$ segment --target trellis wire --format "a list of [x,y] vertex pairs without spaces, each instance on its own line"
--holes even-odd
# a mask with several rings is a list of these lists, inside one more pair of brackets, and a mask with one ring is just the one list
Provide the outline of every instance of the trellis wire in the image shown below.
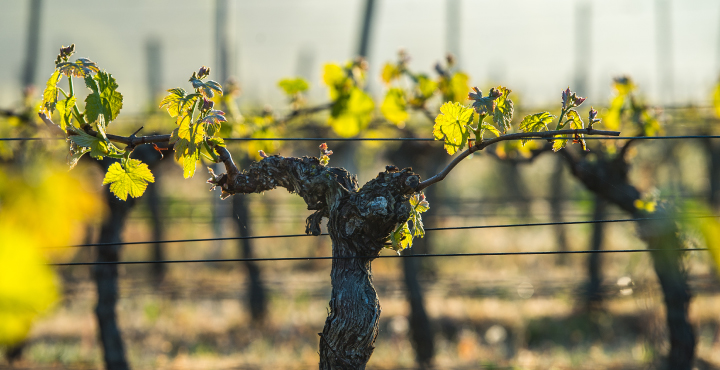
[[[196,242],[233,240],[256,239],[290,238],[297,237],[310,237],[315,235],[301,234],[287,234],[285,235],[247,236],[189,239],[162,240],[152,241],[117,242],[93,243],[81,244],[77,245],[45,247],[45,249],[66,248],[76,248],[127,245],[170,243]],[[461,226],[430,228],[425,228],[424,231],[468,230],[471,229],[482,229],[499,228],[522,227],[564,225],[575,225],[584,224],[607,223],[632,222],[639,221],[681,219],[676,217],[665,217],[663,218],[644,218],[622,219],[600,220],[572,221],[555,222],[533,223],[511,224],[489,225]],[[682,219],[701,218],[716,218],[720,216],[707,215],[705,216],[694,216],[682,217]],[[316,236],[328,236],[328,233],[322,233]]]
[[701,251],[707,251],[709,248],[685,248],[681,249],[635,249],[613,250],[590,250],[568,251],[542,251],[520,252],[489,252],[467,253],[422,254],[396,255],[362,256],[316,256],[294,257],[250,258],[220,259],[200,259],[178,260],[148,261],[118,261],[53,263],[47,264],[53,266],[76,266],[99,265],[127,265],[167,263],[205,263],[228,262],[254,262],[279,261],[333,260],[358,259],[377,259],[410,258],[449,257],[495,256],[542,255],[576,254],[615,253],[630,253],[672,251],[684,252]]

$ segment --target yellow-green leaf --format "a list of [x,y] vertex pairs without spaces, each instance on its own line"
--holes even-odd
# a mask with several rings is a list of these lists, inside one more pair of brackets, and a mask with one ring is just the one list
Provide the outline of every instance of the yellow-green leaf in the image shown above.
[[501,132],[493,125],[484,121],[480,123],[480,135],[482,139],[484,136],[484,131],[487,130],[491,132],[497,137],[501,136]]
[[72,125],[72,114],[73,108],[76,103],[76,96],[71,96],[66,99],[64,99],[58,102],[57,103],[56,107],[60,115],[60,126],[63,131],[66,131],[66,127]]
[[555,152],[562,149],[566,147],[568,141],[571,136],[572,135],[558,135],[554,137],[557,138],[553,141],[553,145],[552,150]]
[[509,99],[508,96],[511,90],[507,88],[502,86],[498,86],[497,90],[503,94],[495,100],[496,105],[493,114],[493,120],[497,126],[503,128],[503,132],[507,132],[511,126],[510,124],[512,120],[513,116],[513,111],[514,109],[512,100]]
[[58,91],[57,85],[62,78],[62,74],[56,70],[51,76],[46,83],[46,87],[43,93],[43,99],[42,106],[46,112],[50,114],[54,111],[58,98]]
[[144,192],[149,182],[154,182],[154,177],[149,169],[147,165],[136,159],[127,159],[122,165],[117,162],[112,164],[109,168],[103,181],[103,185],[110,184],[110,191],[117,197],[122,200],[126,200],[128,195],[134,198],[140,197]]
[[278,86],[288,95],[292,96],[305,91],[308,90],[309,86],[308,82],[304,79],[300,77],[297,77],[293,79],[284,79],[278,82]]
[[360,131],[366,128],[372,117],[372,113],[375,107],[372,98],[366,93],[360,89],[354,88],[347,99],[340,99],[333,108],[333,113],[329,119],[329,123],[337,135],[344,137],[352,137],[358,135]]
[[329,90],[330,100],[336,100],[339,96],[343,87],[346,83],[347,75],[341,66],[332,63],[324,64],[323,73],[323,82],[330,88]]
[[97,73],[99,70],[95,62],[85,58],[79,58],[74,62],[62,62],[56,65],[57,70],[69,77],[78,77],[80,78],[91,75],[93,73]]
[[80,147],[85,147],[90,149],[90,154],[93,158],[100,159],[104,156],[108,154],[109,150],[108,145],[105,141],[97,137],[92,136],[79,129],[75,129],[71,130],[76,134],[68,137]]
[[407,103],[403,89],[397,88],[389,89],[381,106],[380,110],[387,120],[397,125],[403,124],[408,119],[409,115],[407,111]]
[[473,116],[473,110],[464,106],[460,103],[446,102],[440,108],[440,114],[436,117],[433,129],[433,135],[436,140],[443,140],[446,151],[451,155],[462,149],[466,144],[469,137],[468,125],[472,122]]
[[[182,165],[184,178],[188,178],[194,175],[196,167],[196,163],[200,155],[200,146],[204,139],[205,132],[202,124],[190,124],[188,120],[184,120],[180,125],[177,132],[177,138],[174,145],[174,157]],[[171,135],[171,141],[175,138]]]
[[191,110],[201,95],[197,93],[190,94],[186,94],[185,90],[181,88],[174,88],[167,91],[171,93],[169,94],[161,101],[160,108],[166,108],[171,117],[175,117]]
[[400,77],[401,73],[400,69],[394,64],[386,63],[383,67],[381,74],[381,77],[384,83],[389,84],[394,80]]
[[[539,132],[543,130],[549,131],[549,129],[547,125],[551,123],[555,117],[555,116],[547,112],[543,112],[525,116],[519,126],[520,131],[525,132]],[[522,140],[523,145],[529,140]]]
[[420,96],[424,100],[429,99],[433,95],[437,88],[437,83],[429,78],[425,75],[417,75],[417,90]]
[[221,86],[218,82],[210,80],[206,82],[204,82],[193,75],[190,80],[191,83],[198,93],[202,94],[205,98],[211,99],[216,92],[219,95],[223,95],[223,91]]
[[582,119],[576,110],[571,109],[566,113],[566,117],[569,119],[566,121],[570,123],[570,129],[583,129],[584,127],[584,123]]

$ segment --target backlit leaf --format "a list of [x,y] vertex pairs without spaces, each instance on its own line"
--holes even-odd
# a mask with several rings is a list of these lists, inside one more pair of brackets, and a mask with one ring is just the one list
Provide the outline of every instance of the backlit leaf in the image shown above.
[[219,96],[223,94],[222,88],[220,84],[216,82],[211,80],[204,82],[193,75],[190,80],[191,83],[198,93],[202,94],[205,97],[209,99],[213,97],[216,92]]
[[76,96],[71,96],[66,99],[64,99],[58,102],[57,103],[56,107],[60,115],[60,126],[63,131],[66,131],[66,127],[72,125],[72,114],[73,108],[76,103]]
[[[519,129],[523,132],[539,132],[544,130],[548,131],[549,129],[547,125],[551,123],[555,117],[555,116],[547,112],[538,113],[525,116],[520,124]],[[522,140],[523,145],[529,140]]]
[[511,126],[510,124],[512,120],[513,116],[513,102],[508,97],[509,93],[512,91],[507,88],[502,86],[500,86],[496,89],[503,94],[495,100],[495,109],[493,113],[493,120],[497,126],[503,129],[503,132],[507,132]]
[[481,122],[480,124],[480,128],[481,138],[485,137],[484,136],[484,131],[487,130],[491,132],[497,137],[501,136],[501,132],[493,125],[487,122]]
[[146,164],[136,159],[126,159],[122,165],[117,162],[113,163],[109,168],[103,181],[103,185],[110,184],[110,191],[117,197],[122,200],[126,200],[128,195],[134,198],[140,197],[144,192],[149,182],[154,182],[154,177]]
[[388,90],[380,109],[385,118],[389,121],[397,125],[404,123],[408,119],[409,115],[407,111],[407,103],[404,92],[401,88],[392,88]]
[[62,78],[62,74],[56,70],[51,76],[46,83],[46,87],[43,93],[43,99],[42,106],[47,112],[51,114],[55,109],[56,104],[58,99],[58,91],[57,85]]
[[81,147],[85,147],[90,149],[90,154],[93,158],[100,159],[104,156],[108,154],[109,150],[107,142],[97,137],[92,136],[79,129],[75,129],[71,130],[76,134],[74,135],[70,135],[68,138]]
[[187,94],[183,88],[179,88],[168,89],[169,94],[161,101],[160,108],[166,108],[172,118],[190,111],[201,96],[201,94],[195,93],[191,94]]
[[[177,139],[174,145],[174,155],[176,160],[180,163],[183,168],[183,176],[186,178],[192,177],[195,173],[196,163],[199,159],[200,153],[200,146],[204,139],[204,133],[203,125],[199,124],[190,124],[188,119],[179,125],[177,133]],[[171,141],[174,139],[171,135]]]
[[446,102],[440,108],[440,114],[436,117],[433,129],[433,135],[436,140],[443,140],[446,151],[451,155],[462,149],[465,145],[469,136],[468,125],[472,122],[473,116],[473,110],[464,106],[460,103]]
[[99,72],[99,68],[97,67],[96,63],[86,58],[79,58],[74,62],[62,62],[56,65],[57,70],[69,77],[77,77],[81,78]]
[[86,75],[85,80],[86,85],[92,92],[85,98],[85,117],[88,122],[95,122],[102,113],[106,122],[108,123],[116,119],[122,107],[123,100],[123,96],[116,90],[118,86],[114,78],[108,73],[104,71],[100,71],[93,77]]

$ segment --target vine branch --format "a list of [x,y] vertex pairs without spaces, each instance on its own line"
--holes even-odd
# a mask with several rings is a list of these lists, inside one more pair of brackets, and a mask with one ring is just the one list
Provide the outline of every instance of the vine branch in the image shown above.
[[521,139],[542,138],[552,138],[558,135],[577,135],[581,134],[588,135],[617,136],[621,135],[619,131],[609,131],[590,129],[567,129],[560,130],[537,132],[524,132],[504,135],[477,143],[463,152],[446,166],[441,172],[430,178],[420,183],[416,189],[417,192],[421,191],[430,186],[441,181],[464,159],[474,152],[481,150],[493,144],[504,141]]

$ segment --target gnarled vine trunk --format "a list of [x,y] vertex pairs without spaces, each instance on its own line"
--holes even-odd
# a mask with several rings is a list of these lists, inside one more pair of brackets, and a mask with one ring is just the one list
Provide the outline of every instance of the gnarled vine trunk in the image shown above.
[[371,262],[384,247],[387,239],[398,224],[408,220],[411,208],[408,200],[419,184],[419,177],[409,169],[400,170],[391,166],[358,190],[357,179],[344,169],[322,166],[317,158],[288,158],[272,156],[255,163],[240,174],[226,151],[221,151],[221,157],[229,173],[213,177],[209,182],[221,187],[224,194],[263,192],[278,187],[283,187],[303,197],[310,210],[316,211],[307,219],[306,233],[320,235],[320,223],[323,217],[328,217],[328,231],[332,240],[333,259],[331,273],[332,294],[329,304],[330,312],[320,337],[320,369],[364,369],[374,349],[374,343],[378,333],[378,324],[381,310],[377,294],[372,281]]

